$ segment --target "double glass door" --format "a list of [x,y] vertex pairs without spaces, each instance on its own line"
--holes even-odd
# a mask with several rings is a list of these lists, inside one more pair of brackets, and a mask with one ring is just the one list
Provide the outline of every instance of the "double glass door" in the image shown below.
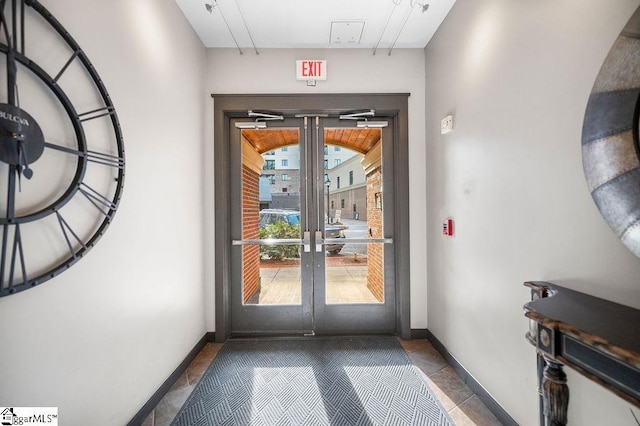
[[392,122],[376,120],[375,127],[356,127],[356,121],[300,114],[292,117],[271,116],[267,120],[231,119],[230,134],[231,266],[231,334],[306,334],[393,333],[395,329],[395,301],[393,228],[393,186],[392,177],[393,133]]

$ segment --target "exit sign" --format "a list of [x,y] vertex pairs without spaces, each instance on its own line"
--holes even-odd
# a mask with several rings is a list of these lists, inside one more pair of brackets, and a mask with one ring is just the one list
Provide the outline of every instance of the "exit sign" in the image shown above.
[[296,70],[297,80],[327,80],[327,60],[296,60]]

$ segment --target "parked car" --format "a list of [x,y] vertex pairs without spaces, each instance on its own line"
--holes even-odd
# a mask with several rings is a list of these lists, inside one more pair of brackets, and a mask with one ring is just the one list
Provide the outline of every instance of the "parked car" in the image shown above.
[[[260,211],[260,229],[264,228],[269,225],[282,221],[290,225],[300,227],[300,211],[277,209],[265,209]],[[345,238],[344,230],[349,228],[347,226],[334,224],[325,224],[325,238]],[[344,246],[343,242],[340,244],[329,244],[325,246],[326,251],[333,255],[338,254]]]

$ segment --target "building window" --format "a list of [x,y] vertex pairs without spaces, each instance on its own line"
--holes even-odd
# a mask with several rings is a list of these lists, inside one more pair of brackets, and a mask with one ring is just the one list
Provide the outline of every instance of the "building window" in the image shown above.
[[281,150],[282,152],[286,152],[288,151],[288,147],[282,147]]
[[288,159],[282,159],[281,161],[281,165],[284,167],[288,166]]
[[334,146],[334,151],[340,151],[341,149],[342,148],[338,146]]
[[341,199],[341,208],[344,208],[345,206],[345,200],[343,199]]
[[335,209],[334,202],[334,200],[331,200],[331,209]]
[[287,192],[287,188],[285,187],[286,188],[282,188],[282,192],[285,193]]
[[324,154],[327,155],[328,155],[328,147],[326,144],[324,147]]
[[271,170],[275,169],[275,160],[265,160],[263,167],[264,170]]
[[341,163],[341,159],[335,159],[334,162],[334,167],[340,165]]
[[284,181],[290,180],[289,179],[288,174],[284,173],[286,174],[282,174],[281,176],[281,180]]
[[271,151],[267,153],[265,154],[267,155],[275,155],[275,151]]
[[270,184],[275,184],[276,180],[275,175],[264,175],[268,180]]
[[339,175],[336,179],[336,184],[338,190],[340,187],[340,178]]
[[350,171],[349,174],[349,185],[353,185],[353,171]]
[[328,161],[326,158],[324,161],[324,168],[327,169],[328,169]]

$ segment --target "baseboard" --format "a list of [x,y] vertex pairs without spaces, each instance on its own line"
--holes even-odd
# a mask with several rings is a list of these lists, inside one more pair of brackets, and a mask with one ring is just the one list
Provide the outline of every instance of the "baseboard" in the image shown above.
[[428,339],[429,334],[427,329],[411,329],[410,334],[412,340],[421,339]]
[[208,342],[215,342],[215,332],[207,332],[198,342],[174,371],[164,382],[160,387],[129,422],[126,426],[137,426],[142,425],[145,420],[158,404],[177,380]]
[[[445,359],[453,369],[467,385],[504,426],[518,426],[518,424],[500,405],[465,368],[428,329],[423,333],[436,349]],[[413,337],[413,330],[412,331],[412,339]]]

